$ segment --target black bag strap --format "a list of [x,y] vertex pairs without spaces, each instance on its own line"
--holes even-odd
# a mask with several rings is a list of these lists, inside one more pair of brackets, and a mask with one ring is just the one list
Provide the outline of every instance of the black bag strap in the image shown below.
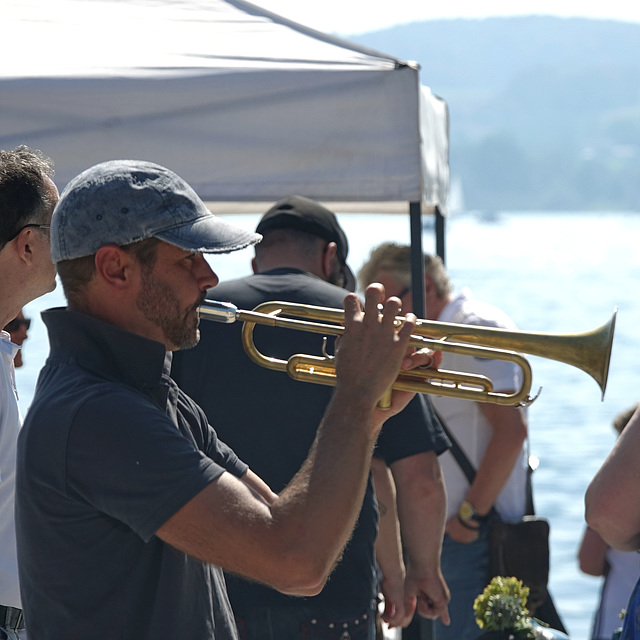
[[[473,466],[455,438],[447,426],[445,421],[432,405],[433,410],[441,425],[444,431],[451,443],[450,451],[465,475],[470,485],[474,482],[476,470]],[[531,477],[533,469],[529,463],[527,455],[526,501],[526,515],[535,515],[533,500],[532,484]],[[490,513],[495,511],[495,507],[492,507]]]
[[451,448],[450,450],[456,461],[464,473],[470,485],[473,483],[476,475],[476,470],[473,466],[453,435],[450,431],[441,417],[437,414],[436,414],[440,420],[443,430],[451,442]]

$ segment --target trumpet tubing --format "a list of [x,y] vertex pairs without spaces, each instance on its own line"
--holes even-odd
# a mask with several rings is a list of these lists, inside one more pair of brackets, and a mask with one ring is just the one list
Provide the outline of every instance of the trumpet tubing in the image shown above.
[[[615,308],[612,318],[602,326],[592,331],[576,334],[555,334],[505,330],[496,328],[419,320],[410,341],[410,346],[491,359],[498,359],[513,362],[522,369],[523,381],[520,389],[511,394],[495,392],[491,380],[483,376],[470,373],[431,369],[417,369],[400,372],[391,388],[503,405],[526,405],[533,401],[530,395],[532,376],[531,368],[523,353],[563,362],[583,370],[596,380],[604,396],[607,380],[617,310]],[[323,351],[323,355],[295,354],[286,361],[262,354],[255,346],[252,334],[256,324],[338,336],[343,333],[344,310],[278,301],[263,303],[251,311],[240,310],[231,304],[207,301],[198,309],[202,318],[222,322],[243,321],[242,340],[245,351],[254,362],[269,369],[287,372],[294,379],[321,384],[336,385],[334,358]],[[404,321],[398,317],[398,325]]]

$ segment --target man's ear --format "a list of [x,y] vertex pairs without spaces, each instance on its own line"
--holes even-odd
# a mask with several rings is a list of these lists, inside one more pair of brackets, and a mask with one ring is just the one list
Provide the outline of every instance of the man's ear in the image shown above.
[[257,274],[259,273],[257,260],[256,257],[253,257],[251,261],[251,265],[253,273],[253,274]]
[[15,246],[21,260],[29,264],[31,264],[34,260],[33,245],[35,230],[34,228],[26,228],[19,233],[15,240],[16,245]]
[[329,242],[326,246],[323,253],[322,264],[324,279],[328,280],[333,271],[334,270],[337,252],[337,244],[334,242]]
[[95,256],[95,264],[97,273],[102,280],[111,286],[121,289],[127,288],[131,283],[132,276],[137,263],[132,255],[117,245],[106,245],[99,248]]

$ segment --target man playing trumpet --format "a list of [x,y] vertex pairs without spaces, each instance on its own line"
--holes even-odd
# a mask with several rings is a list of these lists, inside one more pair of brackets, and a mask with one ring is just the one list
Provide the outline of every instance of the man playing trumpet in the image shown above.
[[[382,286],[368,287],[363,308],[355,294],[345,296],[345,331],[336,353],[338,382],[306,461],[287,487],[276,495],[220,440],[197,405],[181,392],[168,375],[172,351],[198,343],[198,307],[217,279],[202,254],[228,252],[257,243],[261,238],[216,219],[184,181],[162,166],[138,161],[111,161],[88,169],[68,184],[52,217],[51,252],[65,291],[67,308],[44,312],[51,349],[19,439],[16,510],[21,592],[29,632],[38,640],[191,638],[201,640],[234,640],[238,638],[225,590],[221,569],[241,574],[291,594],[314,595],[323,587],[353,529],[367,483],[372,451],[383,421],[406,406],[412,394],[394,392],[390,411],[377,410],[376,405],[401,368],[413,368],[431,359],[428,353],[405,353],[415,319],[410,313],[401,329],[394,326],[401,302],[385,298]],[[234,362],[222,363],[233,375]]]

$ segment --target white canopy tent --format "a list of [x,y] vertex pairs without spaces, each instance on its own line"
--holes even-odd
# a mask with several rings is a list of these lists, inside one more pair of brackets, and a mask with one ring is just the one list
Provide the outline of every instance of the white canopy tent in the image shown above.
[[427,207],[438,213],[438,250],[442,256],[448,182],[448,117],[446,104],[421,85],[418,66],[304,27],[241,0],[4,0],[0,9],[0,57],[0,148],[10,148],[22,143],[41,149],[55,160],[58,187],[95,162],[118,158],[149,159],[171,168],[188,181],[205,201],[225,202],[223,211],[232,211],[231,203],[270,203],[294,192],[328,203],[350,203],[372,213],[400,203],[404,212],[412,211],[412,243],[418,242],[421,255],[421,214]]

